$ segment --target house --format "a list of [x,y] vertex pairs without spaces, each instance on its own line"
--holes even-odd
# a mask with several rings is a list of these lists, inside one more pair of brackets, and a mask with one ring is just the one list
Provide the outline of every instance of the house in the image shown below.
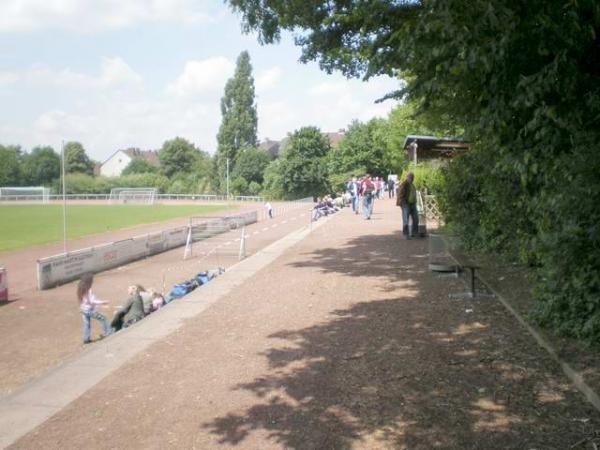
[[327,136],[330,142],[331,147],[333,148],[337,147],[339,143],[343,138],[345,134],[345,129],[341,129],[336,132],[327,132],[323,135]]
[[135,148],[131,148],[123,150],[119,150],[114,153],[105,161],[101,164],[100,171],[100,175],[109,177],[120,176],[124,169],[128,166],[130,162],[136,159],[141,159],[146,161],[150,164],[157,167],[160,165],[158,155],[158,151],[145,151]]
[[455,138],[414,135],[408,135],[405,139],[403,148],[408,154],[409,159],[413,162],[417,162],[425,160],[444,159],[450,158],[469,149],[470,143],[460,138]]
[[263,150],[269,153],[271,159],[275,159],[279,156],[280,148],[280,142],[278,141],[271,140],[267,138],[262,142],[260,143],[258,147]]

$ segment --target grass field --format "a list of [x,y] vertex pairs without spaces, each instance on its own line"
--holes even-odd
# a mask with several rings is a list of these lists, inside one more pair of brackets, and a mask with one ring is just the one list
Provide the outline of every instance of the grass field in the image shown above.
[[[161,222],[176,218],[217,213],[224,214],[227,206],[159,205],[73,205],[67,207],[67,226],[68,240],[92,234],[116,230],[141,224]],[[62,205],[0,205],[0,252],[20,249],[36,245],[62,241],[63,237],[63,212]]]

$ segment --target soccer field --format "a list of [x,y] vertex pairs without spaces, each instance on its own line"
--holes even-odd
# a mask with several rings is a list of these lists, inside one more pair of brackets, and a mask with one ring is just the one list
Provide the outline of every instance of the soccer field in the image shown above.
[[[172,205],[68,205],[67,210],[67,235],[69,240],[92,234],[116,230],[142,224],[161,222],[180,217],[204,215],[210,215],[217,212],[224,214],[228,207],[223,205],[216,206]],[[15,250],[37,245],[61,241],[63,237],[63,212],[62,205],[0,205],[0,251]]]

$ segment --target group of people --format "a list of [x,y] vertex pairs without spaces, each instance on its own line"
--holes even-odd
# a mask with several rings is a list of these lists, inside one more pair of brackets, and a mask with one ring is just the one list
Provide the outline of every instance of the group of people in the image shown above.
[[360,180],[354,177],[347,182],[347,190],[351,198],[352,209],[355,214],[359,214],[362,201],[362,209],[363,215],[366,220],[370,220],[372,214],[375,199],[382,199],[387,185],[380,177],[375,177],[373,180],[369,174],[365,174]]
[[312,215],[312,220],[315,221],[322,217],[327,216],[336,212],[340,210],[344,205],[344,199],[340,196],[336,197],[335,199],[328,195],[322,198],[318,198],[317,202],[313,208]]
[[132,285],[128,287],[128,298],[125,302],[115,313],[111,322],[102,314],[96,310],[97,306],[109,303],[97,298],[92,291],[93,275],[89,274],[83,275],[77,285],[77,296],[83,323],[83,344],[91,343],[91,319],[97,320],[102,326],[101,339],[115,332],[130,326],[174,300],[182,297],[198,287],[209,282],[225,271],[222,267],[211,271],[201,272],[192,279],[180,284],[176,284],[166,297],[152,289],[146,289],[140,285]]
[[396,204],[402,208],[403,230],[403,234],[407,240],[419,235],[419,219],[417,207],[417,196],[416,189],[414,185],[414,175],[411,171],[402,183],[398,184],[397,180],[390,177],[387,182],[376,176],[373,180],[369,173],[360,178],[354,177],[347,182],[347,194],[351,201],[352,209],[355,214],[359,214],[362,205],[362,212],[366,220],[370,219],[373,212],[373,208],[375,199],[383,199],[385,190],[388,190],[388,197],[392,198],[396,197]]

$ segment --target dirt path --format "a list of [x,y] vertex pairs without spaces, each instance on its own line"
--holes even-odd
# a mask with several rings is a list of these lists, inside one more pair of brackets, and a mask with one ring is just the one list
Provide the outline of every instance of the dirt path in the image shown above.
[[[0,394],[8,394],[29,380],[38,376],[67,358],[75,355],[83,350],[81,326],[81,320],[75,297],[75,282],[45,291],[36,290],[32,267],[40,253],[40,247],[11,254],[9,269],[11,287],[18,291],[18,300],[0,306],[0,327],[3,344],[0,349]],[[98,297],[110,302],[108,306],[100,308],[101,312],[110,318],[126,298],[127,285],[137,284],[162,290],[163,282],[167,290],[174,284],[189,278],[201,271],[216,267],[227,267],[237,261],[236,243],[232,242],[232,250],[217,251],[208,257],[196,257],[184,262],[182,258],[184,249],[180,248],[96,275],[94,285],[94,291]],[[262,221],[247,228],[248,235],[247,252],[250,255],[294,229],[307,225],[308,213],[305,207],[282,215],[278,215],[271,221]],[[73,242],[76,248],[185,224],[188,220],[181,218],[164,224],[153,224],[113,233],[93,236]],[[219,237],[219,243],[239,238],[239,232],[233,232]],[[94,334],[99,334],[99,328],[94,321]],[[44,248],[55,250],[56,244]],[[199,245],[198,250],[213,244],[209,243],[205,246]],[[244,205],[235,211],[250,208]]]
[[13,448],[95,448],[378,449],[399,448],[422,449],[566,449],[581,441],[577,448],[593,448],[587,440],[598,427],[599,416],[569,384],[556,364],[535,344],[496,300],[449,300],[448,294],[465,290],[460,281],[433,277],[427,270],[427,241],[421,240],[404,241],[399,237],[399,211],[389,201],[377,202],[373,221],[365,221],[345,210],[232,293],[189,322],[181,330],[146,351],[15,444]]

